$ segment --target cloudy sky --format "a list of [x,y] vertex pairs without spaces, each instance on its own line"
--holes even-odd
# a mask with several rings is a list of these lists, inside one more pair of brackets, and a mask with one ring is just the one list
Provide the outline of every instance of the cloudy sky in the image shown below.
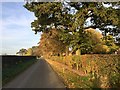
[[23,7],[24,3],[25,2],[0,2],[0,9],[2,6],[2,12],[0,12],[0,16],[1,14],[2,16],[0,19],[0,42],[1,40],[0,44],[2,48],[0,48],[0,52],[1,50],[0,54],[6,54],[4,53],[11,54],[16,54],[17,51],[22,48],[26,48],[26,49],[39,44],[36,43],[38,43],[40,38],[40,34],[35,35],[33,31],[31,29],[31,23],[35,18],[34,14],[31,12],[30,12]]

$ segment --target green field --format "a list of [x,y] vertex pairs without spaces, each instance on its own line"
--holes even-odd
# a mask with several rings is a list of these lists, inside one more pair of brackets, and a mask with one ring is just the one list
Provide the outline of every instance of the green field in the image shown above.
[[30,66],[36,62],[35,58],[34,60],[32,60],[34,59],[30,60],[26,62],[21,62],[10,67],[4,68],[2,70],[2,84],[3,86],[10,81],[16,77],[14,76],[17,76],[18,75]]

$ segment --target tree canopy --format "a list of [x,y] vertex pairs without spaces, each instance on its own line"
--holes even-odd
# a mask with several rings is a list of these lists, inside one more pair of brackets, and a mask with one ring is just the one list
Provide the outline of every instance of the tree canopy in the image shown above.
[[[94,2],[70,2],[64,1],[63,3],[59,2],[28,2],[24,5],[25,9],[26,7],[29,11],[34,12],[34,13],[37,18],[34,22],[31,23],[31,27],[32,27],[34,31],[38,32],[41,31],[45,31],[48,27],[53,26],[58,27],[56,26],[62,25],[66,27],[73,27],[70,29],[75,30],[78,28],[85,28],[85,24],[87,24],[86,20],[89,18],[91,22],[91,25],[86,27],[91,27],[98,28],[107,32],[114,32],[118,33],[120,30],[117,29],[120,28],[120,7],[119,9],[120,2],[112,3]],[[113,29],[112,31],[107,28],[107,31],[105,27],[109,25],[111,25],[116,27],[114,31]],[[109,7],[105,7],[105,4],[110,5]]]
[[63,8],[63,7],[62,3],[58,2],[30,2],[32,3],[27,3],[23,6],[29,10],[29,11],[34,12],[34,13],[37,18],[37,20],[33,20],[35,21],[31,23],[31,26],[34,31],[37,32],[41,31],[44,32],[47,30],[48,30],[48,28],[53,26],[57,27],[58,25],[62,25],[66,26],[69,25],[70,21],[70,17],[73,15],[69,14],[66,14],[67,10]]
[[66,46],[59,38],[60,31],[59,31],[55,29],[51,29],[49,32],[45,33],[44,32],[41,36],[39,48],[40,48],[40,51],[39,51],[41,55],[45,56],[58,55],[64,53],[65,53],[66,49]]
[[16,54],[24,56],[39,56],[38,51],[38,46],[32,46],[32,48],[25,49],[23,48],[19,50]]
[[16,54],[18,54],[24,56],[27,52],[27,50],[23,48],[19,50]]
[[[115,36],[117,36],[120,32],[120,2],[111,2],[107,3],[103,2],[71,2],[66,1],[62,2],[27,2],[24,6],[25,8],[34,13],[37,18],[31,24],[32,30],[36,32],[43,32],[44,34],[49,32],[53,27],[57,29],[62,31],[61,37],[60,35],[62,41],[68,45],[69,43],[69,47],[72,47],[73,51],[77,51],[75,50],[79,49],[86,47],[87,49],[88,45],[91,47],[93,46],[90,41],[88,37],[88,34],[86,34],[85,29],[89,28],[93,28],[96,29],[96,28],[100,29],[104,36],[106,36],[108,32],[112,35]],[[96,39],[98,38],[93,38]]]

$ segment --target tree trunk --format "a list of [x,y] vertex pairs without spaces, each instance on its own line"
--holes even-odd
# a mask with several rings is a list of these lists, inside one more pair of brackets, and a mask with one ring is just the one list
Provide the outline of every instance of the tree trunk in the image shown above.
[[76,49],[76,55],[81,55],[81,52],[79,48],[77,51]]
[[64,51],[66,51],[66,55],[69,55],[69,48],[70,47],[66,46],[66,50]]

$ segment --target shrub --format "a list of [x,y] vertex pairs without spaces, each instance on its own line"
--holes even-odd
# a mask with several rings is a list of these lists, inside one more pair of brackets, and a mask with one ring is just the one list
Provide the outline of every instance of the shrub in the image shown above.
[[94,53],[101,53],[101,54],[105,53],[109,53],[110,51],[110,49],[107,45],[103,45],[99,44],[95,46],[93,50]]
[[[76,69],[84,72],[88,75],[91,76],[92,82],[94,82],[98,83],[97,82],[99,83],[99,87],[104,87],[102,88],[109,87],[120,87],[119,84],[120,86],[120,72],[119,74],[120,68],[120,57],[119,55],[115,55],[109,54],[108,55],[104,54],[98,54],[100,55],[95,54],[93,55],[84,55],[78,56],[80,55],[76,56],[78,55],[71,56],[67,56],[63,57],[60,61],[60,57],[56,57],[58,62],[60,62],[69,66],[69,67],[73,67],[71,68]],[[95,84],[93,83],[93,87]],[[55,57],[54,58],[55,60]]]

